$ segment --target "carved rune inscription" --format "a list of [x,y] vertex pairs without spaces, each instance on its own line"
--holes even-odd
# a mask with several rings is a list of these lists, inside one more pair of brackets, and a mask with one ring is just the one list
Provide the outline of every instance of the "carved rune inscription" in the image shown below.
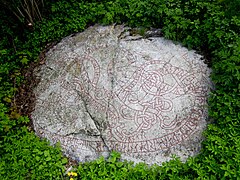
[[[157,60],[152,60],[147,62],[136,68],[133,72],[128,75],[124,74],[125,70],[115,64],[114,68],[111,61],[108,66],[107,73],[110,84],[114,82],[114,88],[110,89],[106,87],[99,87],[98,83],[101,78],[100,67],[97,61],[89,56],[78,59],[82,67],[80,77],[76,77],[75,82],[81,94],[87,99],[89,106],[93,107],[100,112],[105,112],[109,125],[107,128],[108,134],[106,137],[110,147],[121,152],[129,152],[133,153],[146,152],[152,152],[168,148],[179,143],[190,136],[195,129],[198,123],[198,118],[202,116],[202,110],[193,106],[206,99],[203,97],[206,92],[199,88],[200,83],[193,74],[187,72],[181,69],[168,64],[164,64]],[[119,77],[129,76],[127,78],[111,81],[116,71],[123,74]],[[83,61],[87,61],[88,65],[92,66],[93,72],[91,78]],[[173,111],[187,114],[183,117],[173,116]],[[188,109],[189,104],[193,104],[192,108]],[[113,105],[117,103],[117,108]],[[86,84],[81,82],[89,82]]]
[[136,154],[158,152],[180,144],[198,130],[199,123],[205,120],[206,116],[206,112],[205,108],[207,95],[210,87],[206,85],[208,73],[204,64],[196,61],[199,57],[195,57],[184,50],[180,51],[178,56],[165,51],[163,56],[161,50],[157,55],[145,53],[143,49],[146,45],[145,41],[140,48],[135,48],[136,43],[129,47],[130,41],[117,41],[113,42],[109,40],[104,43],[99,43],[89,46],[81,46],[80,50],[69,53],[62,54],[56,61],[56,57],[46,65],[43,73],[44,81],[41,81],[37,89],[37,101],[35,110],[32,115],[35,122],[35,127],[36,133],[40,136],[46,137],[54,143],[60,141],[62,146],[65,151],[74,151],[77,149],[90,149],[96,152],[105,152],[111,150],[116,150],[122,153],[131,154]]

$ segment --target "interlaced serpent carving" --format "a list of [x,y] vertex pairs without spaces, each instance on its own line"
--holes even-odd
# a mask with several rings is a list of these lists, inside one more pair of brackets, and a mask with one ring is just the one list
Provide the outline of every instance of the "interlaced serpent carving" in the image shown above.
[[[112,58],[106,59],[107,63],[102,63],[101,57],[97,57],[94,51],[101,51],[108,46],[100,47],[90,47],[82,54],[77,54],[67,62],[63,62],[59,61],[58,67],[62,72],[56,72],[56,78],[48,81],[45,87],[58,86],[61,92],[54,92],[49,93],[49,97],[44,100],[39,99],[36,108],[43,109],[47,106],[51,112],[51,117],[42,115],[45,119],[58,119],[60,125],[56,127],[57,131],[53,132],[49,131],[47,126],[52,126],[51,120],[46,126],[39,123],[39,127],[35,128],[38,135],[48,137],[54,142],[60,141],[62,146],[67,148],[70,141],[74,150],[80,146],[93,148],[96,152],[101,152],[105,151],[105,146],[123,153],[143,153],[154,152],[165,149],[178,144],[191,136],[197,128],[199,121],[204,115],[204,109],[203,107],[206,103],[207,87],[203,86],[204,77],[197,75],[197,73],[202,74],[201,70],[192,68],[191,71],[170,64],[168,60],[156,59],[147,58],[139,61],[144,55],[124,48],[116,52]],[[62,129],[66,125],[64,120],[70,116],[71,121],[68,125],[74,127],[78,120],[79,116],[75,112],[77,109],[76,105],[81,103],[85,105],[85,109],[91,117],[100,132],[90,132],[96,137],[102,136],[105,140],[105,142],[98,138],[93,140],[72,134],[65,135],[60,133]],[[71,107],[63,113],[61,113],[66,104]],[[181,56],[187,58],[186,53]],[[102,117],[106,121],[99,121]],[[98,117],[94,114],[100,114]]]

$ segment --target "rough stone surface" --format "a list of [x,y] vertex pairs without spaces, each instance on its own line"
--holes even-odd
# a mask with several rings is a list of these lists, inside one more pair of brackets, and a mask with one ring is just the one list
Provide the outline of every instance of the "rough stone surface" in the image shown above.
[[155,163],[159,164],[170,159],[173,153],[180,157],[183,161],[188,157],[198,153],[202,139],[202,132],[206,126],[207,112],[206,101],[211,85],[209,78],[210,71],[201,59],[202,57],[194,52],[172,42],[160,37],[149,37],[145,39],[140,36],[130,36],[128,30],[122,26],[93,26],[81,33],[65,38],[47,53],[45,66],[43,64],[37,73],[41,80],[35,91],[37,99],[35,109],[32,115],[35,130],[37,135],[48,138],[53,144],[59,141],[66,155],[83,162],[95,159],[103,154],[106,158],[111,150],[122,152],[122,158],[139,162],[143,161],[149,164]]

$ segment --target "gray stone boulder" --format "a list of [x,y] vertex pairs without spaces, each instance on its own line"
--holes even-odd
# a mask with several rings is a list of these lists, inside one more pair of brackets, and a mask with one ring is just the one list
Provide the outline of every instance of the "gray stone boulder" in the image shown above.
[[149,164],[155,163],[159,164],[170,159],[174,153],[184,161],[187,157],[196,155],[200,150],[202,138],[202,132],[206,126],[207,114],[207,99],[211,86],[209,78],[210,71],[200,55],[161,37],[148,37],[144,38],[139,35],[131,35],[131,30],[122,26],[93,26],[80,33],[65,38],[46,54],[46,63],[42,65],[36,74],[40,77],[40,82],[34,91],[36,96],[36,104],[32,116],[35,131],[38,136],[47,138],[53,144],[60,141],[64,153],[68,156],[82,162],[93,160],[102,155],[106,158],[112,150],[122,153],[122,159],[132,160],[136,162],[145,162]]

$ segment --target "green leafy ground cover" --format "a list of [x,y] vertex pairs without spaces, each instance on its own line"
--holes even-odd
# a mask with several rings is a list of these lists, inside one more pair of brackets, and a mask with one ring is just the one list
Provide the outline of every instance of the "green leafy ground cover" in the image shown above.
[[57,41],[66,36],[76,32],[82,31],[89,26],[98,23],[102,24],[123,23],[129,26],[147,28],[151,27],[162,28],[165,37],[183,43],[186,47],[196,49],[206,57],[213,71],[211,78],[215,84],[216,88],[209,99],[209,116],[212,121],[204,134],[206,138],[201,153],[196,158],[191,158],[185,163],[180,162],[177,158],[160,166],[149,167],[142,163],[135,166],[128,162],[119,162],[119,153],[113,152],[109,160],[99,159],[95,161],[75,166],[73,170],[79,175],[73,179],[207,179],[240,179],[240,46],[240,23],[239,0],[231,1],[204,0],[206,1],[192,0],[185,1],[179,0],[116,0],[106,1],[91,0],[85,1],[69,0],[45,1],[45,15],[41,22],[36,22],[32,28],[24,26],[24,19],[21,23],[12,17],[12,12],[1,7],[0,16],[0,23],[2,28],[0,32],[0,161],[0,179],[71,179],[66,173],[67,159],[62,156],[59,146],[51,147],[48,142],[40,140],[31,130],[29,123],[29,119],[19,112],[16,103],[17,94],[21,93],[19,86],[28,86],[25,75],[23,70],[30,66],[31,62],[40,62],[39,54],[49,42]]

